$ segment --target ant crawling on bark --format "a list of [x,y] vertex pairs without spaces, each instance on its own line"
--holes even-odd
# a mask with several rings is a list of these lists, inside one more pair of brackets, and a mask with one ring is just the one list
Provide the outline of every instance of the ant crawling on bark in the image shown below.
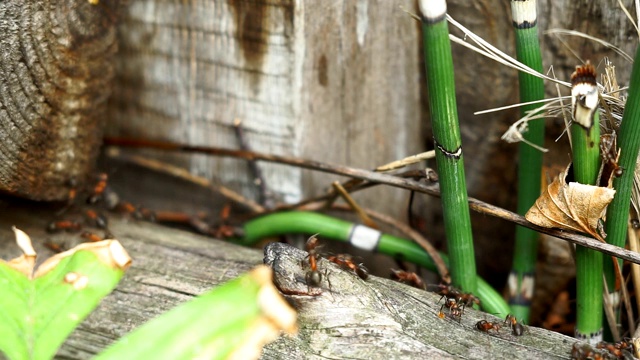
[[426,290],[426,286],[422,280],[415,272],[411,272],[400,270],[391,269],[392,273],[391,278],[397,281],[414,287],[419,289]]
[[441,295],[440,301],[442,298],[451,299],[455,299],[457,303],[461,305],[462,312],[468,306],[472,306],[473,304],[480,305],[480,299],[470,293],[465,293],[448,284],[438,284],[436,293]]
[[346,270],[350,270],[351,271],[363,280],[367,280],[368,276],[368,271],[361,262],[359,265],[355,263],[352,256],[348,254],[339,254],[332,256],[330,256],[326,259],[336,264],[342,268]]
[[72,220],[60,220],[58,221],[54,221],[49,224],[46,229],[48,233],[54,233],[63,231],[72,232],[76,232],[81,230],[82,226],[79,222]]
[[512,330],[512,334],[515,336],[521,336],[525,333],[524,332],[525,329],[523,324],[517,321],[516,317],[511,314],[507,315],[505,319],[504,324],[508,324],[511,328]]
[[623,340],[615,343],[601,342],[596,345],[596,349],[603,350],[614,356],[618,359],[624,359],[631,358],[628,356],[632,356],[635,352],[635,346],[630,342],[626,340]]
[[[307,284],[308,288],[313,287],[320,287],[322,281],[323,275],[318,269],[317,264],[320,256],[318,250],[321,246],[318,239],[315,234],[310,237],[307,241],[305,247],[308,253],[304,260],[301,261],[301,266],[305,268],[305,260],[308,260],[309,270],[305,275],[305,280]],[[331,291],[331,284],[328,277],[328,273],[325,268],[324,276],[329,286],[329,290]],[[310,292],[310,289],[307,290]]]
[[108,175],[105,173],[100,173],[97,177],[97,181],[92,190],[91,195],[87,199],[87,204],[95,204],[103,198],[103,194],[107,187]]
[[499,330],[501,327],[500,323],[496,322],[490,322],[485,320],[481,320],[476,323],[475,327],[479,330],[487,333],[491,330],[493,330],[497,333],[499,333]]
[[[460,323],[461,319],[464,309],[460,304],[455,298],[446,298],[444,303],[441,307],[438,313],[438,318],[443,318],[448,315],[449,318],[456,320]],[[444,307],[448,309],[448,314],[445,314],[443,311]]]
[[609,360],[618,359],[618,357],[610,353],[603,349],[597,349],[586,343],[577,342],[573,344],[571,352],[571,359],[580,360],[590,360],[588,359],[597,360]]

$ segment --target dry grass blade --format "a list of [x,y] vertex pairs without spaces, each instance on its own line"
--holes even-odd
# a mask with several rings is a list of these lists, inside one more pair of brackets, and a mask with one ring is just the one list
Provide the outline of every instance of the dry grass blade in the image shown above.
[[611,49],[618,54],[631,63],[633,62],[633,58],[626,53],[618,47],[606,41],[589,35],[578,31],[563,29],[550,29],[544,32],[547,36],[552,34],[557,36],[560,35],[576,36],[585,38],[593,41],[599,44]]
[[[453,19],[451,16],[447,15],[447,20],[454,26],[463,32],[465,36],[464,40],[454,35],[450,35],[450,40],[468,48],[480,54],[496,61],[504,65],[528,74],[569,87],[572,85],[568,82],[565,82],[545,75],[530,68],[492,45]],[[466,38],[471,40],[478,45],[477,47],[465,41],[465,40]]]

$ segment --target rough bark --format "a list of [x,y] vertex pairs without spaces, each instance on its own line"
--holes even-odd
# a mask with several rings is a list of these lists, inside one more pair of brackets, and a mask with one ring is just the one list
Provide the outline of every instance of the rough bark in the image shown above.
[[104,1],[94,5],[88,1],[45,0],[41,1],[0,1],[0,45],[3,54],[0,61],[0,190],[39,200],[60,200],[66,198],[71,182],[83,183],[95,165],[103,130],[106,112],[106,101],[110,94],[110,83],[114,73],[113,60],[116,50],[116,25],[120,0]]
[[[334,358],[405,359],[446,358],[497,359],[568,358],[573,340],[565,336],[535,328],[528,328],[522,337],[514,337],[506,328],[496,334],[481,333],[473,327],[478,320],[494,320],[493,316],[466,309],[460,322],[437,317],[440,306],[437,295],[373,276],[365,281],[323,259],[319,263],[319,270],[327,272],[320,288],[308,288],[304,281],[305,271],[300,265],[307,253],[284,244],[275,243],[268,246],[264,253],[264,261],[274,268],[276,284],[299,313],[299,333],[292,337],[283,337],[264,348],[262,359]],[[110,218],[110,228],[134,259],[132,265],[115,291],[104,299],[101,304],[75,331],[60,349],[57,359],[86,359],[146,321],[203,292],[250,269],[263,261],[263,251],[242,247],[174,229],[124,218]],[[41,257],[49,252],[41,245],[46,241],[63,241],[70,246],[79,236],[72,234],[45,234],[44,228],[52,213],[27,203],[4,202],[0,204],[5,215],[0,220],[0,251],[6,258],[18,253],[9,225],[15,225],[29,233]],[[301,294],[310,291],[312,296]]]

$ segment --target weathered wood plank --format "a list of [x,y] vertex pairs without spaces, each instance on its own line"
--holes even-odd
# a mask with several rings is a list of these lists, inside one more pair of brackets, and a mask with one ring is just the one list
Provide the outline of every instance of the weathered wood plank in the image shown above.
[[[323,2],[205,0],[183,2],[142,0],[131,3],[121,26],[121,48],[111,116],[115,121],[109,125],[109,133],[168,139],[192,144],[237,147],[232,124],[236,118],[242,120],[249,144],[257,151],[299,156],[363,167],[372,167],[420,151],[419,82],[415,80],[420,68],[417,44],[416,23],[389,1]],[[327,186],[334,177],[306,173],[296,169],[261,163],[268,184],[281,199],[293,201]],[[251,193],[252,181],[243,162],[195,157],[172,159],[198,173]],[[398,191],[389,191],[375,198],[399,211],[404,201],[398,197]]]
[[[319,296],[285,295],[299,312],[299,334],[292,337],[283,337],[264,349],[263,359],[335,358],[408,359],[441,358],[500,359],[567,358],[573,341],[566,336],[530,327],[523,337],[515,337],[506,330],[494,335],[475,331],[474,324],[481,319],[493,320],[491,316],[467,308],[460,322],[437,317],[440,306],[437,295],[373,276],[364,281],[322,259],[319,264],[321,272],[326,268],[331,287],[323,281],[320,289],[310,289]],[[57,356],[63,359],[85,359],[95,354],[113,341],[146,321],[203,292],[250,269],[263,261],[263,251],[246,248],[154,224],[113,217],[110,223],[111,230],[134,258],[132,265],[115,291],[104,299],[99,308],[85,320],[64,344]],[[46,234],[43,229],[53,214],[31,204],[24,205],[4,201],[0,206],[5,214],[0,221],[0,251],[5,256],[17,253],[9,225],[16,225],[29,233],[42,256],[47,252],[41,245],[46,240],[58,241],[78,237],[70,234]],[[307,253],[283,244],[275,243],[267,247],[265,261],[274,267],[276,285],[284,292],[308,291],[304,278],[305,270],[299,265]]]

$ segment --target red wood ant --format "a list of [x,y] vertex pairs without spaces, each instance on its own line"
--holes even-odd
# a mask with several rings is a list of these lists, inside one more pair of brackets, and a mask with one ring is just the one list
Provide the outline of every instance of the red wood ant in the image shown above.
[[368,276],[368,272],[366,268],[361,264],[357,264],[353,261],[353,257],[348,254],[339,254],[332,256],[330,256],[326,259],[336,264],[342,268],[346,270],[350,270],[351,271],[358,276],[363,280],[367,280]]
[[[320,256],[319,255],[318,250],[321,246],[317,237],[316,237],[317,234],[311,236],[307,241],[305,246],[308,254],[302,262],[302,266],[304,267],[304,260],[308,260],[309,267],[309,271],[305,274],[305,280],[309,288],[310,287],[320,287],[323,275],[318,269],[317,263]],[[331,290],[331,284],[328,278],[327,270],[325,268],[324,275],[329,286],[329,290]],[[307,290],[310,292],[310,289]]]
[[107,219],[104,215],[100,214],[93,210],[90,209],[85,211],[85,215],[90,224],[101,229],[105,229],[106,228],[108,223]]
[[391,277],[395,280],[402,283],[424,290],[426,290],[426,286],[420,277],[414,272],[407,272],[407,271],[391,269],[392,272]]
[[81,235],[82,238],[86,239],[90,242],[98,242],[103,240],[99,235],[86,231],[84,231]]
[[512,334],[515,336],[522,336],[524,333],[524,325],[521,323],[517,321],[516,317],[510,314],[508,315],[507,315],[505,319],[504,324],[508,324],[510,326],[512,330]]
[[63,231],[71,232],[80,231],[82,226],[79,222],[71,220],[61,220],[52,222],[47,226],[46,230],[51,233]]
[[87,199],[87,203],[92,204],[96,203],[97,202],[101,199],[104,192],[107,186],[108,175],[105,173],[100,173],[98,176],[98,180],[96,184],[95,184],[91,194]]
[[60,253],[64,251],[65,251],[65,249],[61,244],[50,242],[44,242],[43,245],[50,250],[56,253]]
[[443,318],[447,315],[443,312],[444,307],[448,309],[448,315],[451,319],[456,320],[460,322],[463,312],[464,308],[458,303],[457,299],[453,298],[446,298],[444,303],[441,307],[438,313],[438,318]]
[[577,360],[601,360],[618,359],[614,355],[607,352],[601,349],[597,349],[586,343],[577,342],[573,344],[571,354],[571,358]]
[[631,343],[625,340],[614,343],[601,342],[596,345],[596,349],[604,350],[619,359],[625,359],[627,354],[631,354],[632,355],[635,351],[635,346]]
[[480,305],[480,299],[470,293],[464,293],[450,285],[446,284],[439,284],[438,287],[437,294],[442,295],[441,299],[443,298],[452,299],[456,299],[457,302],[462,305],[462,311],[465,307],[473,305],[473,304]]
[[490,322],[485,320],[481,320],[476,323],[475,328],[483,332],[488,332],[493,329],[496,333],[499,333],[499,330],[501,327],[500,323],[496,322]]

